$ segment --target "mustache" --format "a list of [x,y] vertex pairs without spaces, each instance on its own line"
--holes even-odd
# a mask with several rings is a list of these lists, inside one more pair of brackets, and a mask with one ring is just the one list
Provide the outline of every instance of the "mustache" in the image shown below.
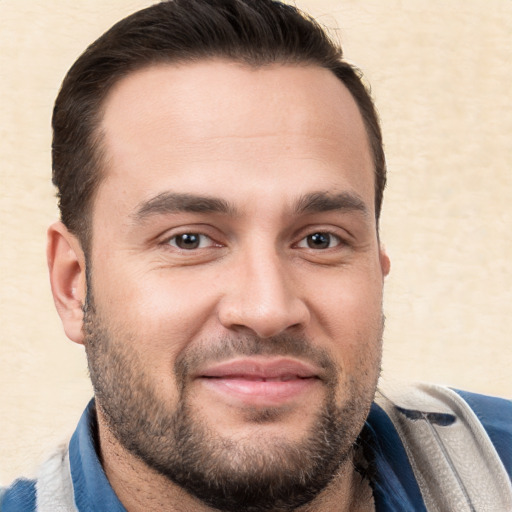
[[265,356],[280,356],[293,357],[311,363],[322,370],[325,380],[332,385],[337,382],[337,376],[340,370],[334,359],[328,351],[320,347],[315,346],[313,342],[304,335],[282,334],[269,338],[261,338],[255,335],[251,335],[223,337],[213,340],[204,340],[185,350],[175,359],[174,370],[178,383],[184,384],[189,380],[189,376],[199,368],[206,365],[220,362],[238,357]]

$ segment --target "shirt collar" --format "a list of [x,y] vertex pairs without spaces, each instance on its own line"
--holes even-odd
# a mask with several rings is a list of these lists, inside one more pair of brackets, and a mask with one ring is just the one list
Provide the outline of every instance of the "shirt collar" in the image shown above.
[[69,451],[71,471],[76,505],[80,512],[92,512],[100,510],[107,510],[111,512],[126,512],[109,483],[98,457],[99,450],[97,436],[98,429],[97,424],[96,410],[94,400],[91,400],[84,412],[70,441]]

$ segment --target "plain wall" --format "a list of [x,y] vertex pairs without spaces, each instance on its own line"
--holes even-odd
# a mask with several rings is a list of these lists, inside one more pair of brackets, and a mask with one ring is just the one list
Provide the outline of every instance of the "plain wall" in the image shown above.
[[[385,300],[386,325],[383,380],[424,380],[502,396],[512,396],[511,366],[512,296],[512,111],[510,91],[512,80],[512,2],[508,0],[304,0],[297,2],[338,33],[348,59],[362,68],[372,88],[382,120],[389,170],[389,182],[383,210],[381,237],[392,259],[392,271],[386,283]],[[0,0],[0,241],[0,484],[24,473],[29,475],[54,444],[71,433],[91,393],[82,347],[66,340],[51,299],[45,261],[45,229],[57,216],[54,191],[50,183],[50,120],[53,101],[65,72],[84,48],[118,19],[151,1],[105,0]]]

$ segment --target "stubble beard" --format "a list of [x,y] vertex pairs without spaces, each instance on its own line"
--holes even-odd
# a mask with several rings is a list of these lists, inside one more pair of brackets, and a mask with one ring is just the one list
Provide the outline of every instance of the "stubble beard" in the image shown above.
[[[170,403],[159,397],[154,385],[131,347],[135,341],[127,332],[114,334],[90,302],[84,309],[84,329],[87,358],[97,406],[101,411],[111,432],[124,448],[146,464],[210,507],[227,512],[288,512],[308,503],[329,485],[340,469],[351,457],[354,444],[362,428],[375,393],[377,377],[369,381],[349,382],[346,398],[340,406],[335,402],[339,370],[328,353],[316,348],[303,336],[280,336],[262,341],[255,337],[229,338],[184,351],[176,362],[174,371],[179,392],[178,402]],[[187,376],[201,363],[225,359],[234,356],[266,355],[288,355],[311,360],[325,369],[326,395],[313,423],[299,442],[290,442],[286,435],[270,437],[263,434],[239,440],[222,436],[202,418],[190,397]],[[278,408],[254,410],[249,421],[262,424],[276,421],[281,414]]]

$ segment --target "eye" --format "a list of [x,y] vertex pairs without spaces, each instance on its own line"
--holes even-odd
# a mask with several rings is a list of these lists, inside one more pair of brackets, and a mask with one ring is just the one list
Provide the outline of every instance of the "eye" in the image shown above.
[[341,241],[339,237],[330,233],[326,232],[317,232],[309,235],[304,238],[299,242],[297,246],[302,248],[319,249],[328,249],[340,245]]
[[192,250],[212,246],[213,242],[210,237],[206,235],[197,233],[183,233],[172,237],[173,238],[169,239],[168,244],[174,247],[184,250]]

